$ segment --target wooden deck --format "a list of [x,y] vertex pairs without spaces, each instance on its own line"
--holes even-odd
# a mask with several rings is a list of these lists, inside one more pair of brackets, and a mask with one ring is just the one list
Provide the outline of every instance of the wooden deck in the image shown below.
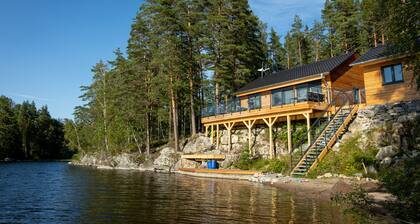
[[205,169],[187,168],[180,168],[179,171],[195,173],[210,173],[217,174],[236,175],[253,175],[261,172],[256,171],[246,170],[240,170],[222,169]]
[[201,122],[205,125],[210,125],[221,124],[229,122],[233,122],[238,123],[243,121],[267,118],[271,116],[277,116],[284,117],[289,116],[300,115],[304,113],[312,113],[318,110],[324,110],[328,106],[325,102],[320,103],[316,102],[302,102],[298,103],[280,106],[266,107],[259,109],[250,110],[239,112],[225,114],[206,117],[201,118]]
[[201,160],[199,161],[206,160],[223,160],[225,159],[225,155],[221,154],[191,154],[187,155],[182,155],[181,157],[182,159],[197,160]]

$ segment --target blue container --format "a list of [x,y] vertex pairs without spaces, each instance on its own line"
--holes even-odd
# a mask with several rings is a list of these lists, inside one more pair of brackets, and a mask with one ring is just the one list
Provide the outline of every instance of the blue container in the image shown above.
[[218,164],[216,160],[208,160],[207,163],[207,168],[210,169],[218,169]]

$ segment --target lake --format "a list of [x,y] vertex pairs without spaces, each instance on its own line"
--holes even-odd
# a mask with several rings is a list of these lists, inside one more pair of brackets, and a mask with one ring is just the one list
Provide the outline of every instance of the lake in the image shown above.
[[200,178],[171,174],[122,170],[100,170],[89,168],[72,166],[62,162],[24,162],[22,163],[0,163],[0,223],[225,223],[352,223],[349,217],[345,216],[327,200],[320,200],[310,199],[283,191],[277,188],[251,182],[219,179]]

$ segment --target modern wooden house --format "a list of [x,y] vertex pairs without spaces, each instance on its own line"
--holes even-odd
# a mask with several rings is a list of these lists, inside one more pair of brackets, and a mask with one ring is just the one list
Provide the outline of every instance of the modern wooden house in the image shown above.
[[370,105],[390,103],[404,101],[408,101],[420,99],[420,93],[417,88],[413,75],[413,71],[408,70],[406,65],[407,55],[394,55],[386,50],[385,46],[380,46],[370,50],[352,63],[351,66],[362,70],[364,79],[366,95],[366,103]]
[[[311,128],[311,119],[322,116],[326,111],[333,112],[331,104],[336,95],[340,92],[346,91],[352,102],[360,101],[360,94],[364,84],[362,74],[360,69],[351,67],[348,65],[356,59],[356,54],[350,53],[339,56],[330,59],[274,73],[258,79],[250,83],[237,91],[236,98],[227,104],[223,104],[218,107],[212,107],[206,108],[203,112],[202,124],[206,127],[206,134],[210,131],[212,140],[216,139],[216,146],[219,146],[219,134],[221,129],[227,129],[229,136],[233,128],[248,128],[249,137],[249,147],[252,152],[251,131],[253,127],[258,124],[264,124],[268,126],[270,135],[270,157],[274,159],[275,155],[273,147],[272,132],[273,125],[277,122],[286,121],[288,129],[288,151],[283,153],[288,153],[292,151],[292,143],[290,127],[292,122],[296,120],[306,120],[308,130]],[[308,136],[307,142],[311,142],[311,136],[308,131]]]
[[[252,129],[258,126],[268,126],[270,147],[270,158],[276,158],[273,140],[273,127],[276,123],[283,122],[287,123],[287,150],[279,152],[291,154],[292,175],[304,175],[316,166],[323,158],[345,130],[361,106],[420,99],[420,95],[413,81],[413,73],[406,70],[404,64],[407,57],[387,54],[384,47],[377,47],[358,58],[357,54],[349,53],[321,61],[287,70],[276,72],[251,82],[236,92],[234,99],[227,103],[222,103],[218,106],[205,108],[202,112],[201,122],[205,127],[206,135],[210,134],[212,143],[219,147],[220,132],[223,128],[227,130],[230,147],[232,129],[248,129],[248,145],[250,153],[254,153],[252,146]],[[292,141],[291,124],[299,120],[307,121],[307,132],[301,142]]]

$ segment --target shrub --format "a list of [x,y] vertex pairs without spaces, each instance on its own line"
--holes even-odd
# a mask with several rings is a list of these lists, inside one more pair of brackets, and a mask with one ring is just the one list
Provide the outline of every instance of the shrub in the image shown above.
[[253,157],[255,158],[250,157],[249,152],[249,150],[245,147],[240,156],[238,160],[234,165],[237,168],[245,170],[254,170],[263,172],[284,173],[288,172],[289,166],[288,161],[286,157],[283,157],[279,159],[265,159],[258,157]]
[[356,173],[365,173],[363,165],[367,166],[375,164],[376,160],[375,156],[378,150],[374,147],[369,145],[364,149],[361,149],[357,144],[361,136],[358,135],[351,138],[346,141],[341,143],[339,152],[335,152],[333,151],[329,152],[322,162],[321,161],[318,165],[308,176],[313,178],[319,175],[327,173],[336,173],[348,175],[353,175]]
[[398,202],[390,203],[388,207],[396,214],[396,216],[400,218],[414,221],[415,220],[420,220],[420,155],[407,159],[403,162],[395,164],[381,171],[379,177],[380,179],[388,190],[399,199]]

